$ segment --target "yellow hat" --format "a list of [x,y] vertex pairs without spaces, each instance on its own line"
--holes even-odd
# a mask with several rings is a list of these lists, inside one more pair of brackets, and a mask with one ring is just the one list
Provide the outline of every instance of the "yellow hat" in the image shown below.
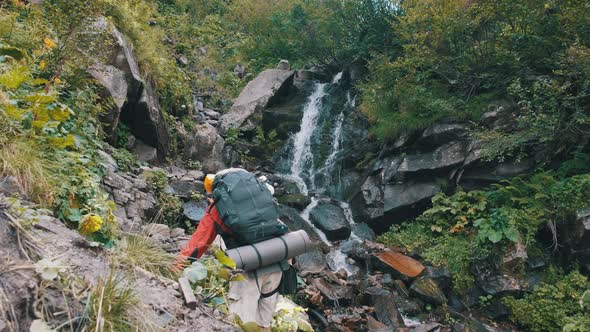
[[207,174],[204,181],[204,187],[207,193],[212,193],[213,189],[213,183],[215,178],[215,174]]

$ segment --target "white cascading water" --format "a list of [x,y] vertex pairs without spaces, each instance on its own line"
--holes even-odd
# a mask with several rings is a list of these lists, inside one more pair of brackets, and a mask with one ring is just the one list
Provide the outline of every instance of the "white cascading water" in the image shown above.
[[[313,163],[313,153],[311,147],[312,136],[317,127],[319,116],[322,109],[322,100],[326,94],[326,84],[317,83],[304,108],[300,131],[293,136],[293,151],[291,162],[290,174],[282,176],[294,181],[300,189],[302,194],[309,195],[309,190],[315,190],[315,180],[317,174],[331,174],[338,161],[337,157],[342,148],[342,131],[345,118],[344,112],[340,113],[336,119],[332,134],[331,151],[323,167],[316,170]],[[358,267],[348,263],[347,255],[342,252],[340,248],[336,248],[328,254],[328,259],[331,263],[331,267],[335,272],[343,268],[350,276],[358,271]],[[333,247],[332,243],[328,240],[325,234],[310,221],[310,211],[317,206],[319,202],[318,198],[312,197],[311,202],[300,215],[316,233],[321,240],[328,246]],[[341,202],[340,205],[350,226],[355,224],[348,203]],[[347,91],[347,107],[354,107],[356,97],[352,99]],[[338,84],[342,77],[342,71],[334,76],[331,84]],[[352,232],[351,239],[358,240],[358,236]],[[307,176],[308,182],[304,181]]]
[[[317,126],[317,123],[322,104],[322,98],[326,95],[325,88],[326,84],[316,83],[314,91],[308,99],[308,101],[304,108],[300,131],[293,138],[293,149],[292,163],[290,171],[293,177],[301,179],[301,182],[305,185],[302,193],[306,195],[309,194],[307,186],[303,180],[303,174],[305,171],[306,165],[308,170],[313,170],[313,155],[311,149],[311,141],[312,135]],[[313,187],[313,181],[310,181],[310,185]]]

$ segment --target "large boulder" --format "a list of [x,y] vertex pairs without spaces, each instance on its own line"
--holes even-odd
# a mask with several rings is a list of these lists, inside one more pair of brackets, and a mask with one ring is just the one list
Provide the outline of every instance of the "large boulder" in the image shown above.
[[104,38],[104,34],[111,37],[110,49],[105,53],[105,57],[95,58],[95,63],[87,70],[102,87],[101,94],[105,97],[111,97],[113,102],[110,110],[101,116],[108,139],[112,142],[116,140],[116,130],[121,121],[129,127],[133,134],[149,145],[157,148],[160,154],[160,158],[168,153],[170,140],[168,130],[158,103],[158,98],[150,83],[142,78],[133,50],[132,45],[128,43],[122,33],[118,30],[104,18],[98,18],[93,25],[96,31],[103,32],[90,34],[95,38]]
[[310,212],[310,219],[318,229],[325,233],[326,236],[330,241],[347,239],[351,233],[351,227],[347,220],[343,210],[338,206],[327,203],[323,203],[313,208]]
[[460,139],[465,136],[467,129],[464,125],[458,124],[436,124],[424,130],[422,134],[419,138],[417,143],[424,146],[435,146],[442,145],[451,141]]
[[[259,74],[254,80],[250,81],[242,91],[228,112],[221,117],[219,126],[220,131],[223,135],[231,128],[241,128],[248,119],[257,112],[261,112],[269,103],[273,97],[288,89],[292,84],[294,72],[289,70],[272,69],[268,69]],[[253,125],[246,125],[247,129],[252,129]]]
[[465,159],[466,148],[464,143],[460,141],[455,141],[443,145],[439,147],[433,152],[411,155],[404,158],[397,170],[398,173],[409,173],[423,171],[430,171],[444,169],[461,164]]
[[184,144],[184,157],[190,159],[201,162],[203,171],[209,173],[214,173],[226,167],[223,161],[223,150],[225,143],[224,139],[218,134],[216,129],[209,124],[205,123],[196,126],[187,138]]
[[426,202],[434,195],[442,190],[441,184],[435,181],[429,182],[417,182],[411,181],[406,183],[390,185],[386,185],[384,189],[384,198],[383,200],[385,212],[393,212],[405,208],[410,208],[414,205]]

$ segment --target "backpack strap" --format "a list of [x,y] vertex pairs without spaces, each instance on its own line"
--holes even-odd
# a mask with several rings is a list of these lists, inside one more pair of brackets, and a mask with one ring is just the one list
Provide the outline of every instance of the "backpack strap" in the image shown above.
[[278,292],[279,292],[280,287],[280,283],[279,285],[276,289],[270,292],[266,293],[262,293],[261,288],[259,284],[257,272],[255,269],[254,274],[256,283],[259,291],[262,298],[267,298],[272,296]]

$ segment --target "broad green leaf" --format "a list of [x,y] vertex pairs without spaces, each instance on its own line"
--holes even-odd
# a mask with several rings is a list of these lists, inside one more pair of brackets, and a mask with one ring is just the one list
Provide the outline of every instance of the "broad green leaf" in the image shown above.
[[519,238],[519,234],[517,230],[515,228],[511,227],[504,230],[504,234],[507,239],[513,242],[517,242]]
[[202,280],[206,278],[208,273],[207,268],[205,265],[200,262],[193,262],[192,264],[183,271],[183,276],[185,276],[191,283],[195,283]]
[[494,231],[490,231],[488,235],[488,238],[491,242],[496,243],[502,240],[502,235],[500,232]]

